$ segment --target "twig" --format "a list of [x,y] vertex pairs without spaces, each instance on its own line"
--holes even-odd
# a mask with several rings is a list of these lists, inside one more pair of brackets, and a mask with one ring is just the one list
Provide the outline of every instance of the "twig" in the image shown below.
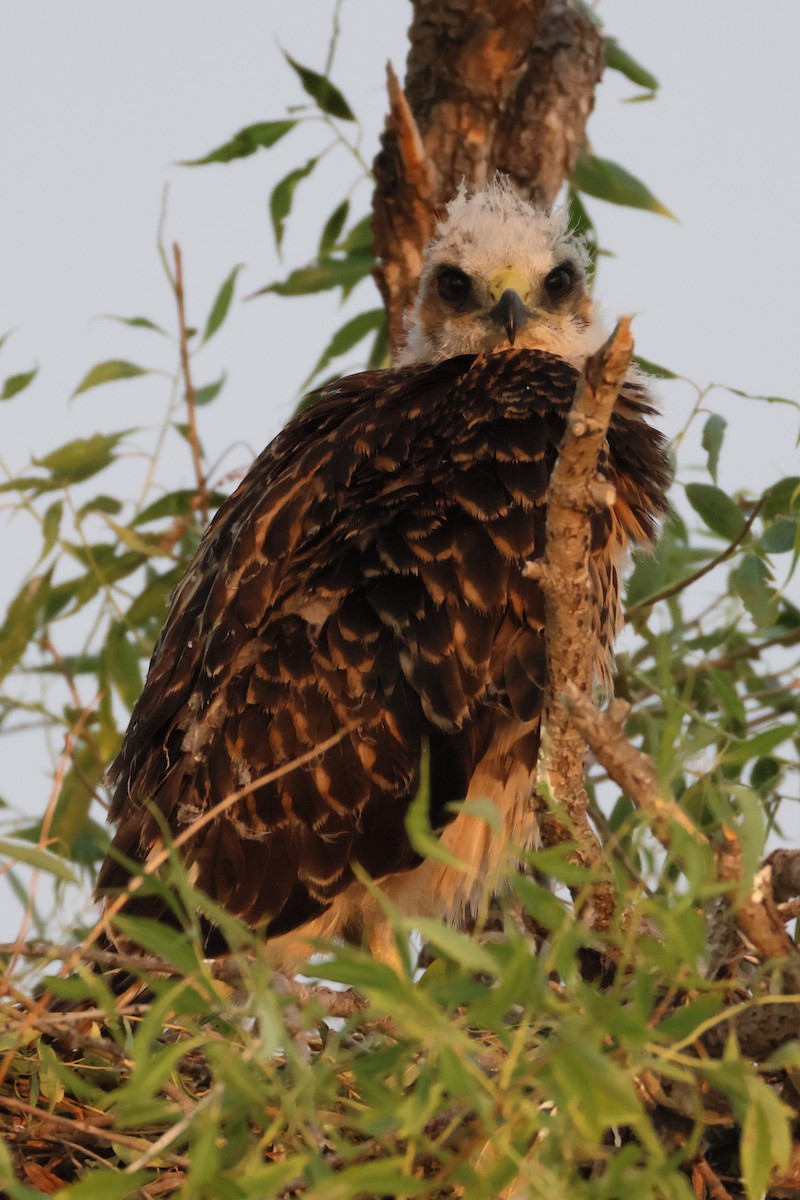
[[579,862],[588,867],[601,869],[605,877],[592,884],[595,928],[607,928],[614,913],[614,895],[608,877],[602,848],[587,819],[588,798],[584,787],[586,744],[562,700],[568,684],[573,683],[582,691],[589,692],[596,665],[596,641],[593,626],[596,604],[590,574],[591,512],[614,504],[614,487],[597,473],[597,464],[617,397],[629,367],[633,347],[629,318],[623,318],[607,343],[586,363],[569,416],[548,492],[546,558],[528,565],[528,573],[540,582],[546,601],[547,676],[543,717],[543,747],[539,763],[537,792],[555,801],[555,812],[545,813],[540,822],[544,844],[554,844],[575,837]]
[[564,704],[593,753],[613,781],[617,783],[636,805],[651,817],[654,832],[664,846],[668,848],[671,841],[669,824],[675,822],[697,842],[707,841],[672,797],[666,795],[658,782],[653,762],[650,757],[631,744],[625,735],[623,721],[629,710],[629,704],[615,699],[603,713],[572,683],[567,683],[562,698]]
[[198,434],[196,416],[196,392],[191,375],[188,341],[188,328],[186,318],[182,258],[178,243],[173,243],[175,270],[174,290],[178,309],[180,358],[183,376],[187,411],[188,439],[191,451],[196,480],[199,505],[204,525],[209,521],[209,495],[208,486],[202,463],[202,453]]
[[659,591],[652,594],[625,610],[626,621],[636,614],[651,607],[658,602],[670,598],[684,590],[712,571],[733,555],[749,532],[765,501],[763,495],[756,503],[737,537],[719,554],[694,572]]
[[[146,1152],[151,1146],[145,1139],[133,1137],[107,1129],[95,1124],[63,1117],[16,1099],[3,1093],[0,1097],[0,1106],[10,1111],[37,1118],[43,1122],[68,1132],[73,1138],[82,1135],[124,1146],[139,1152]],[[188,1161],[184,1156],[166,1155],[166,1160],[173,1166],[188,1167]]]
[[700,1177],[712,1200],[733,1200],[731,1194],[724,1186],[705,1158],[701,1157],[698,1161],[693,1164],[693,1169]]

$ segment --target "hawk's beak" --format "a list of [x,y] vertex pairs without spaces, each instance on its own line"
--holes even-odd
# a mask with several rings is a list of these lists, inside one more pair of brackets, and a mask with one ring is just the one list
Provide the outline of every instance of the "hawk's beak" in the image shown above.
[[512,346],[514,345],[517,330],[526,323],[531,314],[526,302],[530,297],[530,287],[527,279],[521,271],[515,268],[510,268],[497,273],[490,282],[490,294],[496,302],[489,315],[496,322],[503,327]]

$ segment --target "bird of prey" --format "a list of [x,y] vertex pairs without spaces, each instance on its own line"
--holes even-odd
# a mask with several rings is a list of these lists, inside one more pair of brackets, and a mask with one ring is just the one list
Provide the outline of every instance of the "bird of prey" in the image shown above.
[[[238,802],[187,839],[180,850],[195,886],[274,943],[279,957],[307,956],[309,937],[356,939],[390,960],[394,945],[370,878],[403,914],[464,924],[484,888],[497,882],[516,850],[536,843],[533,791],[545,668],[543,592],[524,567],[544,553],[547,488],[581,365],[605,337],[586,279],[587,253],[561,215],[534,208],[500,178],[483,190],[455,196],[425,252],[417,301],[407,320],[407,342],[396,367],[352,375],[327,386],[268,446],[214,518],[175,594],[121,750],[109,773],[116,834],[98,881],[103,896],[127,885],[132,863],[147,863],[163,846],[165,829],[177,836],[224,797],[243,791]],[[614,506],[592,517],[593,659],[598,679],[609,679],[612,642],[619,623],[619,575],[631,546],[651,543],[666,506],[668,471],[663,439],[646,421],[654,409],[645,381],[633,372],[620,392],[600,469],[617,490]],[[448,856],[420,858],[405,829],[408,807],[421,794]],[[163,915],[163,898],[139,894],[129,902],[133,912]],[[495,823],[457,804],[466,799],[495,805]],[[205,918],[208,952],[227,949],[221,931]],[[345,728],[340,741],[316,755],[308,753]],[[261,777],[287,767],[272,783]]]

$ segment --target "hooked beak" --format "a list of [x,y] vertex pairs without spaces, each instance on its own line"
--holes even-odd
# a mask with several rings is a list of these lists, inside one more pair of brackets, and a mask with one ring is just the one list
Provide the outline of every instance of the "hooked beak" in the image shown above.
[[525,324],[531,313],[516,290],[507,287],[502,293],[497,303],[490,311],[490,315],[495,322],[503,327],[510,343],[513,347],[518,328]]
[[509,267],[500,271],[489,282],[490,295],[496,302],[489,315],[499,325],[503,327],[512,346],[515,342],[516,333],[532,315],[526,303],[530,300],[530,283],[525,274],[517,267]]

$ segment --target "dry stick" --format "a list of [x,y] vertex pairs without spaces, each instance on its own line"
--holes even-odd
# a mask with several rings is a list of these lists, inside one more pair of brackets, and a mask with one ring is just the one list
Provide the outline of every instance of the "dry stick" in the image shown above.
[[175,265],[175,275],[174,288],[178,311],[180,356],[182,369],[187,410],[188,435],[197,485],[197,494],[204,525],[209,522],[209,495],[208,486],[202,463],[202,453],[197,429],[196,412],[196,392],[191,375],[188,342],[188,328],[186,318],[181,248],[174,242],[173,249]]
[[[151,1145],[143,1138],[138,1138],[115,1132],[90,1123],[66,1118],[18,1100],[8,1095],[0,1095],[0,1107],[31,1117],[37,1117],[43,1122],[70,1133],[72,1137],[83,1135],[123,1146],[139,1152],[147,1151]],[[171,1154],[164,1157],[172,1166],[188,1167],[188,1158]]]
[[659,784],[654,765],[650,757],[631,744],[625,734],[623,724],[630,707],[626,702],[615,699],[603,713],[572,683],[567,683],[562,696],[563,702],[596,758],[609,775],[636,804],[651,817],[655,834],[667,849],[670,844],[670,823],[675,822],[698,842],[705,843],[705,838],[671,796],[667,796]]
[[[138,874],[131,878],[125,891],[107,906],[101,916],[79,946],[75,948],[64,963],[59,974],[62,978],[69,975],[80,961],[87,948],[93,945],[108,927],[133,894],[141,888],[146,880],[168,861],[174,851],[191,839],[203,828],[245,797],[262,786],[274,782],[325,753],[357,728],[355,722],[342,727],[338,732],[300,756],[261,776],[226,797],[196,819],[174,839],[170,847],[163,849],[151,857]],[[52,999],[52,993],[46,989],[26,1015],[17,1032],[20,1038],[33,1027]],[[0,1086],[4,1082],[16,1054],[16,1045],[12,1045],[7,1051],[0,1066]]]
[[547,509],[547,547],[545,560],[528,564],[528,573],[540,582],[546,601],[547,674],[543,718],[543,744],[539,762],[537,789],[541,796],[552,796],[557,809],[540,817],[543,844],[551,845],[575,838],[579,863],[590,868],[601,868],[604,876],[592,885],[593,925],[600,930],[609,927],[614,911],[614,893],[604,865],[603,850],[587,819],[588,798],[584,787],[586,743],[561,699],[570,682],[586,693],[591,689],[596,663],[597,638],[593,630],[596,603],[590,577],[591,513],[614,504],[614,486],[597,475],[597,465],[615,404],[630,363],[633,347],[629,318],[622,318],[609,341],[587,361],[578,386],[549,487]]

